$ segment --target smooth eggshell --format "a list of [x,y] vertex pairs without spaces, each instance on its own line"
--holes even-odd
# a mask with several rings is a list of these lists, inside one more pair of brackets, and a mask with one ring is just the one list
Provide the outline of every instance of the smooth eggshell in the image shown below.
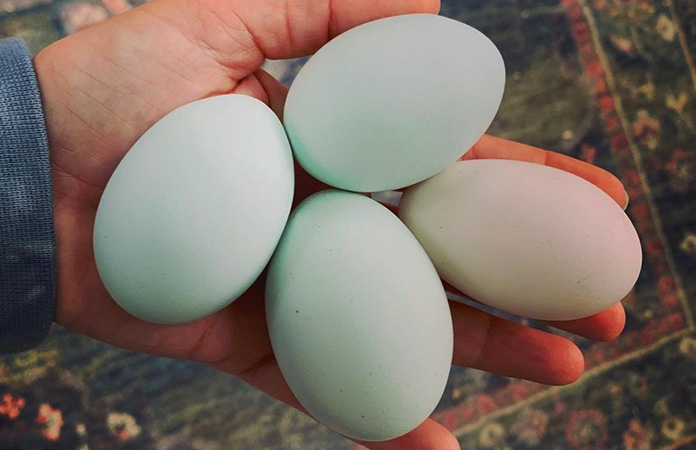
[[357,439],[373,441],[386,440],[402,435],[416,427],[433,411],[443,392],[450,368],[453,346],[453,330],[448,304],[442,284],[431,262],[415,238],[393,214],[376,202],[361,195],[337,191],[323,191],[305,200],[292,215],[269,269],[266,294],[267,320],[275,356],[284,377],[300,403],[317,419],[342,434]]
[[332,186],[350,191],[369,192],[401,188],[426,179],[451,165],[482,136],[493,120],[502,98],[505,80],[505,70],[502,58],[494,44],[476,29],[454,20],[436,15],[416,14],[382,19],[359,26],[340,35],[319,50],[301,70],[291,86],[285,107],[284,122],[297,160],[311,175]]
[[498,160],[475,160],[458,163],[427,181],[406,190],[400,204],[399,215],[427,251],[443,279],[478,301],[517,315],[546,320],[569,320],[590,316],[622,300],[633,287],[640,272],[642,260],[641,246],[637,234],[628,217],[612,199],[597,187],[574,175],[557,169],[525,162]]
[[284,130],[274,113],[262,102],[247,96],[225,95],[194,102],[177,109],[160,120],[139,139],[117,167],[104,192],[98,209],[94,232],[94,252],[100,276],[110,294],[120,306],[141,319],[159,323],[177,323],[198,319],[219,310],[237,298],[254,282],[268,262],[281,235],[291,207],[294,180],[292,155]]

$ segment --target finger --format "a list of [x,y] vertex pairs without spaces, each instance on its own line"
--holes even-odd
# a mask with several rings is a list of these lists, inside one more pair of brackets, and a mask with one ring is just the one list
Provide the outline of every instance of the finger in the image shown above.
[[283,120],[283,114],[285,102],[288,94],[289,89],[264,70],[260,69],[255,73],[256,78],[266,94],[270,108],[274,111],[281,121]]
[[618,303],[608,309],[589,317],[570,321],[547,321],[546,323],[555,328],[566,331],[593,340],[603,342],[610,341],[618,337],[624,329],[626,321],[625,309],[621,303]]
[[283,120],[283,113],[285,101],[288,93],[288,87],[283,85],[271,75],[261,69],[259,69],[242,80],[239,83],[232,91],[232,93],[246,95],[254,97],[264,102],[271,108],[281,121]]
[[[454,364],[479,369],[502,375],[526,379],[542,383],[557,385],[570,383],[576,380],[584,370],[584,361],[580,350],[569,340],[496,317],[462,304],[450,302],[454,328]],[[269,352],[256,363],[242,371],[238,371],[237,355],[232,355],[227,359],[213,364],[216,368],[231,373],[235,373],[252,385],[300,410],[305,412],[287,385],[271,352]],[[449,433],[432,423],[426,422],[412,432],[396,440],[380,443],[369,443],[368,447],[375,450],[383,450],[421,448],[460,448]]]
[[403,436],[390,441],[375,443],[362,443],[364,447],[374,450],[460,450],[460,446],[456,438],[443,426],[431,419],[427,419],[420,426]]
[[[460,303],[450,302],[454,331],[454,363],[462,366],[476,368],[501,375],[526,379],[547,384],[559,385],[574,382],[584,371],[584,360],[582,354],[575,344],[564,338],[499,318]],[[243,372],[240,376],[251,384],[292,405],[301,409],[281,375],[274,358],[269,354],[262,362]],[[219,369],[231,372],[226,362],[215,364]]]
[[572,383],[584,372],[584,358],[578,347],[567,339],[494,316],[460,303],[450,301],[454,330],[454,364],[474,368],[501,375],[525,379],[545,384],[560,385]]
[[[333,37],[347,30],[364,23],[381,18],[410,13],[439,13],[440,2],[433,0],[401,0],[397,2],[385,0],[353,0],[349,1],[311,0],[286,1],[288,6],[284,9],[284,13],[279,12],[277,5],[272,2],[259,2],[252,0],[240,0],[237,14],[254,38],[255,44],[268,59],[286,59],[312,54]],[[225,7],[228,2],[222,2]],[[247,7],[253,4],[253,9]]]
[[[447,429],[430,419],[426,419],[422,424],[410,432],[396,439],[380,442],[356,442],[371,450],[459,450],[460,446],[456,439]],[[241,374],[241,378],[251,385],[263,391],[277,399],[303,412],[307,413],[293,394],[286,383],[274,358],[270,356],[259,364]],[[216,365],[217,369],[226,370],[225,365]]]
[[[569,332],[581,337],[597,341],[605,342],[615,339],[622,332],[625,325],[626,318],[624,309],[622,303],[618,303],[607,309],[589,317],[568,321],[549,321],[543,322],[557,329]],[[482,304],[467,294],[462,292],[443,280],[446,292],[459,296],[464,297],[474,302]]]
[[365,22],[396,15],[414,13],[438,13],[440,0],[358,0],[344,1],[322,0],[285,0],[281,2],[261,2],[253,0],[204,0],[193,2],[181,0],[156,2],[151,8],[156,9],[155,14],[173,24],[193,39],[217,62],[233,70],[237,79],[242,79],[257,70],[265,59],[289,59],[312,54],[334,36]]
[[566,155],[554,152],[546,152],[546,165],[557,168],[576,175],[588,181],[603,190],[625,210],[628,204],[628,195],[622,184],[618,178],[604,169]]
[[628,203],[628,196],[621,182],[611,173],[601,168],[562,154],[543,150],[532,146],[488,135],[484,135],[472,148],[459,159],[463,161],[477,159],[507,159],[531,162],[557,168],[581,177],[603,190],[623,208],[625,209]]
[[259,72],[255,72],[240,81],[231,93],[251,96],[260,100],[270,106],[270,101],[269,96],[257,75]]

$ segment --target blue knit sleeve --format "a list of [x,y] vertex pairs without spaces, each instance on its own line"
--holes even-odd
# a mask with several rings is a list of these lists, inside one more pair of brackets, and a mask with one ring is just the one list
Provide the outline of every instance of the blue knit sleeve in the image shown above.
[[44,339],[52,323],[55,298],[55,245],[50,172],[46,131],[41,102],[32,60],[24,43],[18,39],[0,40],[0,353],[10,353],[29,349]]

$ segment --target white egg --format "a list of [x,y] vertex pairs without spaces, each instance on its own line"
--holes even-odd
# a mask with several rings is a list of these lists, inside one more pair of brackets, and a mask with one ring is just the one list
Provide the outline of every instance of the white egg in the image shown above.
[[642,260],[641,246],[637,234],[628,217],[612,199],[597,187],[574,175],[557,169],[525,162],[498,160],[476,160],[458,163],[427,181],[406,190],[400,204],[399,215],[427,251],[442,278],[480,302],[517,315],[546,320],[569,320],[590,316],[620,301],[632,289],[640,272]]
[[266,295],[267,320],[274,352],[283,375],[300,403],[318,420],[338,432],[355,439],[374,441],[386,440],[405,434],[426,419],[436,406],[444,390],[452,359],[453,331],[449,308],[442,284],[430,260],[415,238],[397,217],[375,201],[361,195],[338,191],[323,191],[305,200],[292,215],[269,268]]
[[202,100],[183,106],[164,117],[141,137],[123,159],[110,179],[101,199],[94,229],[94,252],[99,273],[108,291],[119,305],[138,318],[159,323],[180,323],[204,317],[231,303],[253,283],[267,264],[281,235],[291,207],[294,180],[292,155],[284,130],[274,113],[262,102],[247,96],[227,95]]
[[369,192],[401,188],[426,179],[451,165],[482,136],[493,120],[502,98],[505,80],[504,62],[495,45],[478,30],[457,21],[436,15],[416,14],[386,18],[359,26],[335,38],[317,52],[301,70],[290,89],[284,112],[285,125],[297,160],[311,175],[332,186],[350,191]]

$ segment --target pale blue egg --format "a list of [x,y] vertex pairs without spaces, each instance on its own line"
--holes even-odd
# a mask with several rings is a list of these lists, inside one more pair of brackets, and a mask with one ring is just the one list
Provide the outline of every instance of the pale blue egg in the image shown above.
[[453,346],[453,331],[448,302],[440,279],[422,247],[398,218],[380,204],[360,194],[337,191],[323,191],[305,200],[293,213],[269,268],[266,292],[267,321],[274,352],[283,376],[297,398],[313,417],[341,434],[357,439],[375,441],[391,439],[411,431],[431,414],[443,393],[451,365]]
[[290,147],[283,129],[275,114],[263,103],[248,96],[226,95],[198,101],[179,108],[160,120],[139,139],[117,167],[104,192],[98,209],[94,232],[94,252],[99,273],[108,291],[118,304],[136,317],[156,323],[178,323],[199,319],[225,307],[248,289],[266,266],[279,240],[290,211],[294,186],[293,163]]
[[453,163],[481,137],[492,122],[502,99],[505,80],[505,70],[502,57],[493,43],[476,29],[454,20],[434,15],[417,14],[386,18],[359,26],[335,38],[317,52],[300,71],[290,88],[284,114],[285,125],[297,160],[311,175],[332,186],[350,191],[371,192],[402,188],[431,177]]

